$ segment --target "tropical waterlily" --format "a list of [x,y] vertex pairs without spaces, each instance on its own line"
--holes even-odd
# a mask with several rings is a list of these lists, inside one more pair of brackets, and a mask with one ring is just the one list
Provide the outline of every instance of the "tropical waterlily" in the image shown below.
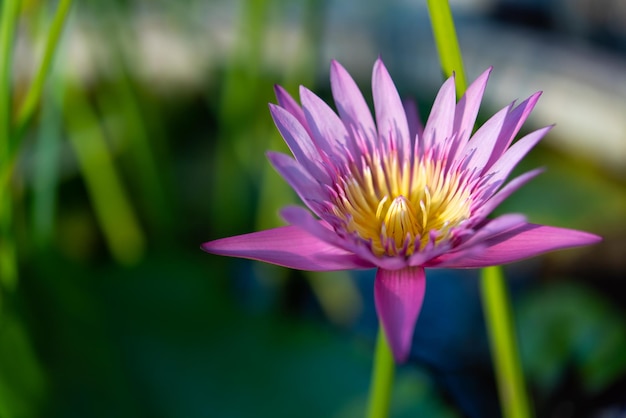
[[202,248],[209,253],[258,260],[295,269],[318,271],[377,268],[374,291],[376,308],[396,361],[404,362],[409,354],[413,332],[425,293],[425,268],[476,268],[510,263],[550,251],[595,243],[600,237],[585,232],[530,223],[520,214],[508,214],[491,219],[486,217],[510,194],[541,172],[534,169],[504,184],[513,168],[552,127],[546,127],[535,131],[512,143],[540,96],[538,92],[518,105],[512,103],[494,115],[472,135],[478,111],[491,69],[487,70],[474,81],[460,100],[456,101],[454,77],[450,77],[439,90],[426,123],[422,129],[415,106],[410,102],[403,103],[383,62],[379,58],[374,65],[372,79],[374,118],[357,84],[336,60],[331,63],[331,86],[337,112],[304,86],[300,88],[300,106],[282,87],[276,87],[278,105],[270,104],[270,111],[276,125],[294,157],[275,152],[268,152],[269,161],[297,193],[309,210],[301,207],[286,207],[280,213],[289,226],[220,239],[203,244]]

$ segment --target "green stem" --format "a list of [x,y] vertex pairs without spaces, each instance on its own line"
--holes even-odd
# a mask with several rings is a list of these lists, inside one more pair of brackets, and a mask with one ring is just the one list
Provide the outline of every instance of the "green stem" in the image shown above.
[[461,53],[457,38],[454,22],[448,1],[444,0],[427,0],[429,13],[432,24],[435,41],[440,59],[442,69],[446,77],[451,76],[454,72],[455,78],[457,95],[461,97],[466,88],[466,81]]
[[97,219],[113,256],[120,264],[131,265],[140,260],[144,253],[146,241],[140,224],[117,169],[107,142],[104,130],[93,107],[81,85],[74,79],[67,79],[63,105],[66,130],[70,145],[75,153]]
[[[496,267],[483,268],[481,276],[481,286],[482,298],[492,353],[494,360],[502,410],[504,418],[524,418],[532,416],[517,346],[509,300],[501,267]],[[456,90],[459,97],[465,92],[466,84],[462,58],[448,1],[444,0],[427,0],[434,35],[444,74],[448,76],[455,74]]]
[[72,0],[60,0],[47,37],[42,60],[34,79],[18,112],[16,122],[15,131],[12,130],[10,115],[11,98],[4,93],[10,88],[11,51],[15,22],[6,24],[4,20],[15,14],[19,9],[11,9],[12,5],[19,4],[19,0],[4,1],[3,20],[0,35],[0,89],[4,89],[0,93],[0,191],[8,184],[19,147],[25,131],[34,114],[41,97],[46,78],[50,70],[56,49],[71,6]]
[[367,418],[385,418],[389,416],[391,396],[395,369],[395,365],[393,355],[389,346],[382,326],[380,326],[378,334],[369,396],[369,401]]
[[[60,0],[54,17],[47,36],[42,60],[33,81],[19,110],[17,118],[17,137],[16,142],[20,140],[25,129],[33,115],[41,98],[44,84],[52,64],[60,37],[72,4],[72,0]],[[16,143],[14,148],[19,147]]]
[[481,290],[490,343],[494,359],[501,405],[504,418],[527,418],[532,416],[520,360],[509,298],[501,266],[481,269]]
[[2,13],[0,24],[0,164],[0,283],[9,288],[14,287],[17,277],[17,259],[15,249],[15,244],[12,234],[12,203],[9,178],[3,174],[10,164],[9,158],[12,139],[12,112],[11,108],[12,98],[12,80],[13,50],[16,24],[19,16],[20,0],[3,0]]
[[6,165],[11,139],[11,127],[12,75],[11,77],[13,63],[12,56],[15,34],[15,30],[19,14],[20,6],[20,0],[3,0],[0,33],[0,166]]

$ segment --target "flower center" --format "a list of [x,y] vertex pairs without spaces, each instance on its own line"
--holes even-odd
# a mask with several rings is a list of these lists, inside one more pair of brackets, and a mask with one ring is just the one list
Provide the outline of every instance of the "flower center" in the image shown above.
[[417,217],[417,211],[410,201],[401,195],[397,197],[390,202],[387,196],[382,199],[378,206],[376,217],[381,226],[381,240],[383,244],[392,244],[391,248],[402,248],[406,242],[410,243],[414,238],[420,234],[420,226]]
[[449,237],[451,229],[470,217],[471,194],[468,186],[462,180],[456,170],[443,170],[443,162],[429,159],[399,162],[396,153],[392,152],[384,158],[372,157],[368,160],[363,160],[360,165],[354,164],[350,166],[345,174],[341,175],[334,188],[336,195],[334,202],[333,212],[342,221],[347,232],[371,244],[373,253],[380,256],[410,255],[423,248],[433,239],[435,245]]

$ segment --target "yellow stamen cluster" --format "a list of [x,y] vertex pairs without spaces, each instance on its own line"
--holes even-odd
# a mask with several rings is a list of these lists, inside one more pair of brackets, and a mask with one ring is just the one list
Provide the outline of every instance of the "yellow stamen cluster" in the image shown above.
[[410,255],[424,247],[430,239],[430,231],[437,231],[436,243],[446,238],[452,228],[470,216],[470,191],[464,185],[456,171],[445,173],[442,161],[428,159],[411,161],[399,161],[397,153],[392,151],[384,157],[370,157],[359,165],[355,163],[337,186],[339,194],[334,204],[335,215],[344,220],[349,233],[355,233],[361,238],[372,243],[372,249],[376,255]]

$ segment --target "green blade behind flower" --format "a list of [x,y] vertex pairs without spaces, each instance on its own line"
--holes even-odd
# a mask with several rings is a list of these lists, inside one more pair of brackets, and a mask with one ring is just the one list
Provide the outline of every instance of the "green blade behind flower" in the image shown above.
[[17,0],[4,0],[0,25],[0,171],[2,175],[0,179],[0,283],[9,288],[14,287],[18,273],[15,245],[12,228],[12,198],[9,185],[9,172],[5,180],[4,170],[10,166],[10,151],[12,143],[12,83],[13,51],[16,25],[18,20],[21,2]]

